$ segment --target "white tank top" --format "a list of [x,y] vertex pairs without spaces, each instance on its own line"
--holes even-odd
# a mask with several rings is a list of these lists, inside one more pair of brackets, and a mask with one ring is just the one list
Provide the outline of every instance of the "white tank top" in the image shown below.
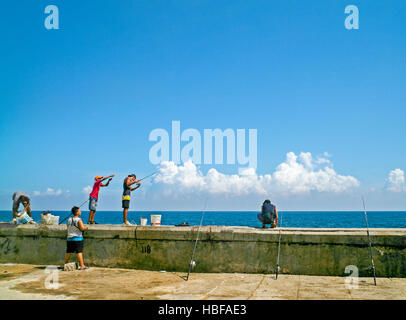
[[68,219],[67,226],[67,234],[68,232],[67,238],[79,237],[83,237],[83,233],[79,228],[79,221],[82,220],[78,217],[72,217]]

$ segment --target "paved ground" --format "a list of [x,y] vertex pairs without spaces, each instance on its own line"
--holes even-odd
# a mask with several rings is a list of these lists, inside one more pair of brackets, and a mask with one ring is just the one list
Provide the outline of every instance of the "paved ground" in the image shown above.
[[57,272],[59,288],[46,288],[47,279],[52,275],[47,273],[44,266],[9,264],[0,264],[0,299],[150,299],[190,299],[194,300],[225,299],[361,299],[406,299],[406,278],[378,278],[376,288],[373,284],[373,278],[359,278],[358,288],[347,288],[344,277],[331,277],[280,275],[276,281],[274,275],[248,274],[191,274],[188,282],[183,279],[184,273],[143,271],[139,270],[96,268],[91,268],[85,271]]

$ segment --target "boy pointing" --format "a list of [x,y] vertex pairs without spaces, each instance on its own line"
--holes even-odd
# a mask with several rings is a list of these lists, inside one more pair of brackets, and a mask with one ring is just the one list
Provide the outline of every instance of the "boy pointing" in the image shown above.
[[[106,177],[98,176],[95,177],[95,182],[92,191],[89,196],[89,211],[90,209],[88,224],[97,224],[94,220],[96,210],[97,206],[98,198],[100,187],[107,187],[114,176],[114,174],[111,175]],[[109,179],[107,183],[105,185],[101,183],[107,179]]]

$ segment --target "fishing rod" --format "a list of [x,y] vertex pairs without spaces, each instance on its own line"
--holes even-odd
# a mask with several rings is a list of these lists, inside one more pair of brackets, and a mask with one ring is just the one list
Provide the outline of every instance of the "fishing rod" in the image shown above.
[[368,238],[370,251],[370,255],[372,268],[374,279],[374,283],[376,287],[376,280],[375,267],[373,258],[372,247],[370,236],[368,223],[367,216],[366,208],[364,198],[362,197],[365,218],[367,231]]
[[[154,175],[158,173],[160,171],[156,171],[151,174],[146,176],[139,180],[137,181],[141,181]],[[69,215],[62,220],[59,224],[61,224],[67,219],[71,216],[72,213],[69,214]],[[80,208],[90,200],[88,199],[82,203],[79,207]]]
[[280,264],[279,266],[280,258],[280,253],[281,237],[282,220],[282,214],[281,212],[281,217],[279,233],[278,248],[277,261],[276,265],[277,263],[276,270],[276,279],[274,280],[277,280],[279,271],[280,271]]
[[151,174],[146,176],[139,180],[137,181],[141,181],[154,175],[158,173],[159,171],[160,170],[156,171]]
[[[59,224],[60,225],[61,224],[73,214],[71,212],[69,215],[62,220]],[[79,207],[80,208],[86,203],[90,200],[88,199],[82,203]]]
[[198,230],[196,239],[193,250],[191,259],[189,265],[188,273],[185,279],[183,280],[188,281],[192,267],[195,267],[196,265],[195,260],[194,262],[194,257],[199,237],[200,231],[203,221],[207,205],[207,202],[208,198],[206,198],[204,209],[202,213],[200,224]]

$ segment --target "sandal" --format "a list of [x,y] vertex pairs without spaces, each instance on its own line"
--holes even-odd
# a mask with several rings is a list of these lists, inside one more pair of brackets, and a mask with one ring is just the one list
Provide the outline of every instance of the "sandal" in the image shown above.
[[77,270],[87,270],[90,268],[86,266],[85,265],[82,269],[81,267]]

